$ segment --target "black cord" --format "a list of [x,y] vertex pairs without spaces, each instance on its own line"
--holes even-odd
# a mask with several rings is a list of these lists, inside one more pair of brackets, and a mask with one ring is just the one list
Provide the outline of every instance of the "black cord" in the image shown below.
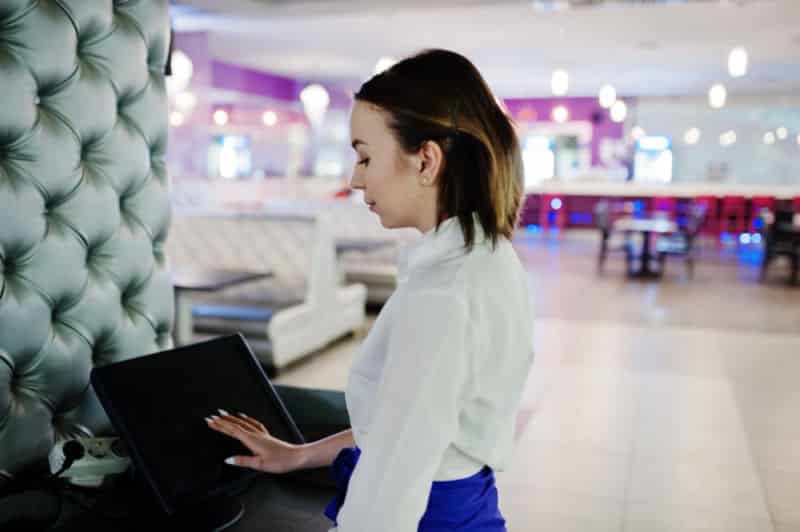
[[58,477],[71,467],[75,461],[81,459],[85,454],[85,450],[82,444],[75,440],[69,440],[63,445],[64,461],[60,469],[56,472],[52,474],[51,478],[53,479]]

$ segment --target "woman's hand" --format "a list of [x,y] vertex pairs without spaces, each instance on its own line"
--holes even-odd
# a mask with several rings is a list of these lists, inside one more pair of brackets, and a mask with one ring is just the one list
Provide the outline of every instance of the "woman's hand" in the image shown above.
[[219,415],[213,415],[205,419],[210,428],[234,438],[238,440],[252,452],[253,456],[233,456],[224,461],[229,464],[270,473],[286,473],[300,468],[304,459],[302,446],[290,444],[271,436],[264,425],[251,417],[241,413],[237,416],[232,415],[220,408]]

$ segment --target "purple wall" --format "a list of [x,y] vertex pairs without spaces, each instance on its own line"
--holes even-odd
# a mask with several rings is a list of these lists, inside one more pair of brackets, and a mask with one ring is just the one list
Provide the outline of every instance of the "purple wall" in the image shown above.
[[[504,99],[507,108],[516,121],[551,121],[551,113],[553,108],[559,105],[565,106],[569,111],[571,120],[592,122],[591,161],[592,166],[600,164],[599,150],[601,138],[621,139],[624,134],[624,124],[612,122],[609,116],[609,111],[601,107],[596,98],[546,98],[544,99]],[[630,108],[632,102],[626,101]]]
[[222,62],[214,60],[211,63],[211,87],[247,93],[266,96],[273,99],[296,103],[299,94],[298,83],[293,79]]

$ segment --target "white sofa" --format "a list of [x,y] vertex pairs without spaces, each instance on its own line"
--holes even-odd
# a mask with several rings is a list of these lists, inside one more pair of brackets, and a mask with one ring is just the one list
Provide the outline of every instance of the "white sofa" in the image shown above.
[[[192,312],[195,334],[222,334],[241,330],[264,363],[279,369],[347,334],[360,331],[365,323],[366,286],[342,283],[342,274],[338,265],[332,228],[335,224],[329,213],[287,205],[274,205],[262,213],[235,214],[197,210],[176,210],[167,244],[167,254],[173,269],[224,269],[268,271],[274,275],[270,279],[242,285],[213,293],[191,295],[191,305],[181,305],[184,319],[190,318],[185,313]],[[271,317],[265,319],[221,311],[268,308],[272,311]]]

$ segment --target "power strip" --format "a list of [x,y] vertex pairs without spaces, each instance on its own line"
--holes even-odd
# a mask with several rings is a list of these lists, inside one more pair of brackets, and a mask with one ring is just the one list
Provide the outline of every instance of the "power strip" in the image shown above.
[[[115,437],[100,437],[96,438],[78,438],[74,439],[84,448],[84,456],[73,463],[61,476],[73,484],[88,487],[97,487],[101,485],[105,476],[124,472],[130,466],[130,459],[126,448],[121,440]],[[64,440],[56,443],[49,456],[49,461],[51,473],[56,473],[63,465],[65,458],[63,447],[69,440]]]

